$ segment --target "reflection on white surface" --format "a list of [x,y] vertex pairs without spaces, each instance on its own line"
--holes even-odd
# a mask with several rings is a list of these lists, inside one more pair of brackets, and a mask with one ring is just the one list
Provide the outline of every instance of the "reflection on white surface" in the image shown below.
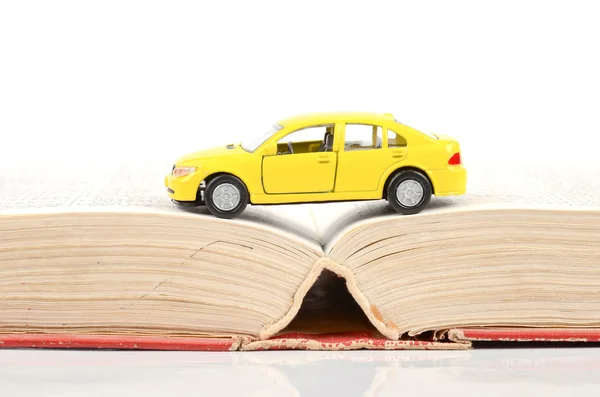
[[45,350],[0,350],[0,388],[5,396],[172,396],[195,395],[218,396],[225,395],[252,396],[397,396],[401,394],[414,396],[445,395],[527,396],[544,392],[544,396],[564,395],[572,392],[578,395],[597,395],[600,390],[600,349],[587,348],[475,350],[471,351],[399,351],[306,352],[300,351],[231,353],[207,352],[93,351]]

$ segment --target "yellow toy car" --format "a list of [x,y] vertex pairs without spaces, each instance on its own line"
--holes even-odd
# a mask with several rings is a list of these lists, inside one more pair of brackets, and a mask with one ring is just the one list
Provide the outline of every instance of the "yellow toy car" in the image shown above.
[[427,206],[432,195],[442,196],[459,195],[466,193],[466,171],[462,164],[459,143],[451,137],[424,133],[400,123],[390,114],[349,112],[311,114],[292,117],[279,121],[263,134],[247,141],[192,153],[178,159],[164,181],[170,198],[177,204],[196,206],[205,205],[211,214],[223,218],[232,218],[242,213],[248,204],[256,205],[386,199],[393,209],[403,214],[416,214]]

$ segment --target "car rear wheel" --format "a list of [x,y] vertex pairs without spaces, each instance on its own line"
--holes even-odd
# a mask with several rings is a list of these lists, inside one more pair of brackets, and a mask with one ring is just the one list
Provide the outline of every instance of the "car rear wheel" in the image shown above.
[[429,204],[432,193],[432,187],[427,177],[420,172],[412,170],[404,170],[396,174],[390,182],[387,188],[387,199],[391,207],[398,212],[406,215],[419,213]]
[[204,195],[204,200],[207,208],[211,214],[220,218],[230,219],[236,217],[244,211],[248,202],[248,193],[244,184],[236,177],[228,175],[222,175],[216,177],[208,182]]

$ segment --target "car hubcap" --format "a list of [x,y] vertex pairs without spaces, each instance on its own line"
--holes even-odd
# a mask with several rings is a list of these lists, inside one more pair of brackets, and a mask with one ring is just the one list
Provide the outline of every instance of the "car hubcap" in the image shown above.
[[241,198],[239,189],[233,185],[228,183],[223,183],[215,188],[213,195],[213,203],[219,210],[224,211],[230,211],[236,208],[240,202]]
[[396,190],[396,195],[398,202],[402,205],[406,207],[413,207],[419,204],[424,196],[424,192],[423,187],[421,184],[414,180],[409,179],[401,182]]

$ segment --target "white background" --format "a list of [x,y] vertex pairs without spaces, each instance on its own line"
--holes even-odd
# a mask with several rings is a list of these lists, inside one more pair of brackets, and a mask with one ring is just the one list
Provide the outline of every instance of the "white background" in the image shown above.
[[[6,1],[0,3],[0,166],[58,164],[82,168],[117,161],[164,162],[167,168],[178,155],[198,149],[241,140],[262,133],[280,118],[312,111],[350,110],[391,112],[403,122],[421,130],[453,135],[460,140],[465,159],[511,164],[515,162],[596,165],[600,130],[600,41],[599,3],[595,1],[301,1]],[[206,379],[213,379],[203,361],[223,357],[200,353],[184,356],[136,355],[139,364],[99,376],[97,364],[81,365],[79,359],[92,364],[103,358],[123,366],[121,353],[82,356],[2,351],[0,385],[12,395],[64,395],[69,392],[89,395],[89,386],[99,387],[109,395],[135,395],[136,390],[168,392],[175,381],[179,391],[200,396],[205,384],[181,375],[200,371]],[[401,382],[387,382],[388,392],[418,395],[501,393],[566,392],[598,394],[598,379],[590,375],[577,383],[573,377],[556,377],[552,351],[511,351],[478,355],[467,353],[467,364],[442,366],[427,364],[415,373],[400,372]],[[251,380],[240,376],[239,360],[286,360],[287,377],[297,375],[308,385],[310,376],[332,376],[319,368],[307,372],[289,362],[310,362],[311,355],[288,353],[279,356],[253,355],[226,356],[214,374],[225,383],[230,379],[242,385]],[[576,371],[598,365],[596,352],[571,350],[560,363],[564,371]],[[267,364],[252,367],[268,380],[235,389],[258,395],[269,390],[275,393],[278,376]],[[327,362],[330,368],[344,368],[343,361],[356,356],[343,354]],[[411,353],[389,352],[388,361],[411,360]],[[350,383],[363,373],[363,368],[337,380]],[[359,359],[377,361],[378,353],[362,352]],[[516,362],[542,371],[514,370]],[[381,372],[379,364],[373,364],[373,382]],[[159,372],[139,372],[145,364]],[[181,364],[181,357],[192,357],[192,363]],[[357,394],[370,382],[356,386]]]
[[465,160],[493,156],[500,162],[544,157],[556,161],[595,161],[600,131],[600,65],[598,7],[597,1],[311,1],[62,1],[4,1],[0,3],[0,158],[11,163],[32,163],[38,160],[56,163],[103,163],[122,155],[168,162],[185,152],[261,134],[279,118],[311,111],[352,110],[391,112],[403,122],[418,129],[453,135],[461,141]]

